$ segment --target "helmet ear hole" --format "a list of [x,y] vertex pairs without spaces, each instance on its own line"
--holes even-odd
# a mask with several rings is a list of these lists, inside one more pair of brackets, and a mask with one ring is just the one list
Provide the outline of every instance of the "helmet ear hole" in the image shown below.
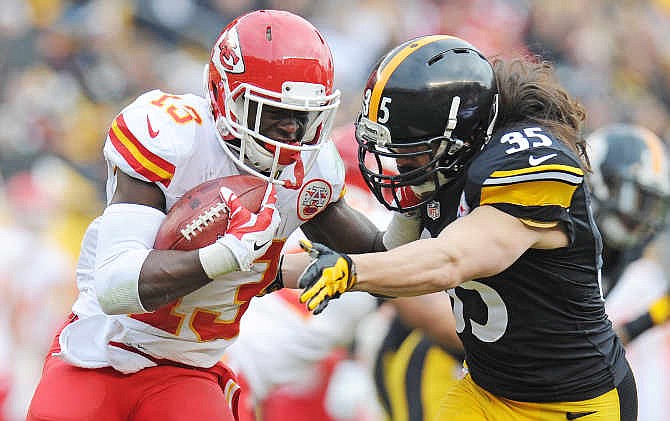
[[431,66],[445,57],[444,53],[440,53],[429,60],[427,64],[429,65],[427,66]]

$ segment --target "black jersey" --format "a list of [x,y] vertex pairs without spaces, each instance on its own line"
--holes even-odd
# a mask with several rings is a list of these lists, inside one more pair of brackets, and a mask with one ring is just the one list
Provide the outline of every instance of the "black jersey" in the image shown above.
[[571,149],[548,131],[533,125],[517,125],[498,132],[470,164],[462,181],[440,192],[439,200],[429,203],[424,210],[425,225],[435,237],[453,219],[466,215],[478,206],[487,205],[516,217],[531,226],[548,227],[562,223],[570,239],[567,247],[549,250],[529,249],[511,266],[495,276],[469,281],[450,291],[458,331],[466,350],[466,363],[473,379],[491,393],[514,400],[538,402],[585,400],[597,396],[615,387],[627,372],[623,348],[616,336],[606,315],[599,280],[602,243],[590,209],[590,200],[579,159]]

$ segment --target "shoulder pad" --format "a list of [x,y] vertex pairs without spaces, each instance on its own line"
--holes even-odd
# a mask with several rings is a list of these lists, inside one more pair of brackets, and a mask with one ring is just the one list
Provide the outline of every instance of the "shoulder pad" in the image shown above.
[[572,196],[577,187],[583,182],[584,173],[576,156],[567,145],[552,136],[549,132],[538,126],[517,126],[496,134],[472,163],[468,170],[465,190],[466,196],[473,200],[472,206],[491,204],[506,204],[527,207],[556,206],[566,208],[570,206]]
[[104,149],[105,158],[113,165],[128,175],[147,181],[160,183],[167,187],[173,177],[179,157],[191,150],[193,143],[193,130],[189,130],[187,123],[201,118],[197,108],[203,109],[193,99],[182,96],[166,94],[159,90],[153,90],[142,95],[120,112],[111,123]]
[[321,170],[322,174],[329,177],[332,182],[340,183],[344,181],[345,171],[345,167],[342,159],[335,145],[331,140],[324,141],[324,143],[320,151],[319,156],[317,159],[317,164]]
[[322,178],[334,187],[333,198],[334,201],[338,200],[341,196],[343,192],[345,176],[345,169],[344,164],[337,149],[331,140],[326,140],[321,148],[314,164],[306,178]]

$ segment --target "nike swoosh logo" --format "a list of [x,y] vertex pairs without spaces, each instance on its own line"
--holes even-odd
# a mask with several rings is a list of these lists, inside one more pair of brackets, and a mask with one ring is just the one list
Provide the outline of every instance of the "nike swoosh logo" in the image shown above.
[[267,244],[271,242],[270,240],[260,244],[256,243],[255,242],[253,247],[255,252],[261,249],[267,245]]
[[551,154],[536,158],[530,154],[529,159],[529,164],[532,166],[536,166],[558,155],[555,153]]
[[594,414],[598,411],[590,411],[586,412],[566,412],[566,419],[569,420],[573,420],[589,415]]
[[155,138],[159,134],[160,130],[158,130],[154,131],[151,124],[149,117],[147,114],[147,122],[149,135],[151,138]]

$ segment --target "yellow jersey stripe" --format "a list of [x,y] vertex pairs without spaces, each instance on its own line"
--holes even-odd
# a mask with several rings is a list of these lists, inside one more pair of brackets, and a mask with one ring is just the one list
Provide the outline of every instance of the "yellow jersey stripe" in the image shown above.
[[503,203],[507,203],[522,206],[560,206],[567,209],[570,206],[572,198],[577,186],[558,181],[537,180],[508,185],[488,186],[484,186],[481,191],[480,205]]
[[380,104],[381,96],[386,84],[395,70],[410,54],[427,44],[440,40],[451,38],[453,36],[443,35],[428,36],[411,43],[404,48],[397,52],[395,56],[382,68],[378,69],[377,79],[371,95],[368,119],[377,123],[377,116]]
[[519,219],[526,225],[537,228],[552,228],[558,225],[557,221],[548,222],[536,221],[531,219],[521,218]]
[[[119,127],[116,120],[112,124],[110,132],[114,134],[114,140],[118,140],[129,154],[145,169],[156,176],[160,180],[172,179],[173,173],[168,171],[157,165],[149,159],[142,153],[134,142],[126,136],[124,132]],[[146,177],[153,181],[157,181],[152,177]],[[143,173],[142,175],[147,175]]]

